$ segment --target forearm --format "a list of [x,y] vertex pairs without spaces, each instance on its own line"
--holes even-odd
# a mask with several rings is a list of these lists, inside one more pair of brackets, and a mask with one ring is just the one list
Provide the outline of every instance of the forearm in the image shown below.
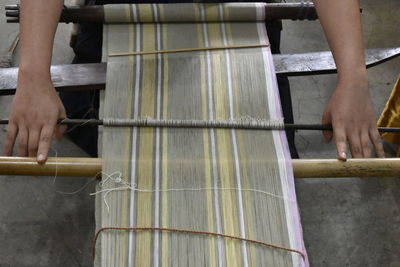
[[346,160],[347,156],[347,146],[349,146],[353,157],[371,157],[371,149],[370,144],[372,143],[378,156],[384,158],[384,152],[373,114],[373,107],[368,86],[368,77],[365,64],[361,21],[358,0],[314,0],[320,20],[332,51],[338,71],[338,79],[337,86],[324,112],[322,120],[323,124],[332,124],[333,128],[333,132],[324,132],[325,140],[329,141],[335,136],[336,145],[339,159]]
[[24,78],[34,79],[37,77],[41,79],[45,78],[50,79],[50,69],[54,39],[55,34],[57,27],[63,4],[63,0],[33,0],[21,0],[20,34],[20,61],[19,65],[20,69],[19,79]]
[[327,39],[332,51],[338,70],[338,83],[347,83],[352,81],[356,77],[366,79],[367,75],[364,57],[364,47],[363,42],[361,21],[358,0],[314,0],[321,24],[325,32]]
[[14,143],[18,141],[19,156],[37,156],[37,162],[45,162],[53,135],[61,138],[64,129],[56,125],[58,119],[66,117],[65,110],[59,97],[53,86],[50,73],[51,57],[55,34],[63,3],[63,0],[21,0],[20,49],[20,60],[18,80],[18,87],[12,103],[10,114],[10,120],[7,130],[7,136],[4,148],[4,155],[11,156],[13,152]]

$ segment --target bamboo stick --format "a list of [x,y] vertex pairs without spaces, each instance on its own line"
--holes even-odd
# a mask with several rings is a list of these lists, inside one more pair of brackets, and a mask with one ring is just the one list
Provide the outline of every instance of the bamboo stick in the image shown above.
[[101,159],[97,158],[70,158],[66,157],[54,158],[49,158],[46,164],[38,164],[35,158],[21,157],[0,157],[0,175],[13,175],[36,176],[67,176],[94,177],[101,172]]
[[292,161],[294,174],[295,178],[322,178],[337,177],[335,178],[344,177],[400,177],[400,158],[387,158],[383,159],[373,158],[367,159],[350,159],[345,162],[335,159],[293,159]]
[[[336,159],[293,159],[292,161],[294,174],[295,178],[303,178],[356,177],[393,177],[400,176],[400,158],[390,158],[382,159],[373,158],[369,159],[350,159],[345,162],[340,161]],[[102,162],[101,158],[49,158],[46,164],[41,165],[37,164],[35,158],[9,157],[0,157],[0,175],[48,176],[56,176],[93,177],[101,175]]]

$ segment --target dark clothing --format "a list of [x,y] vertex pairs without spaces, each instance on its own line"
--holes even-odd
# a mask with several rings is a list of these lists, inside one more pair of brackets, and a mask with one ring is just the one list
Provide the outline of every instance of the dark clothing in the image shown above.
[[[101,62],[102,48],[102,24],[83,23],[80,27],[76,41],[73,47],[76,56],[73,61],[72,64],[87,63],[94,63]],[[68,118],[81,118],[85,119],[98,118],[99,95],[98,91],[78,91],[76,92],[64,92],[60,93],[61,98],[65,106]],[[72,126],[68,131],[68,136],[80,147],[93,157],[97,157],[97,127],[89,126],[82,126],[74,128]],[[290,90],[288,78],[283,75],[277,75],[277,79],[278,83],[283,114],[285,123],[293,123],[293,117]],[[280,53],[280,44],[282,25],[281,21],[268,21],[267,30],[270,42],[272,53]],[[142,1],[122,0],[90,0],[86,3],[100,5],[114,3],[127,3],[138,2],[143,3],[166,2],[170,3],[189,2],[185,0],[162,1],[146,0]],[[292,158],[299,158],[295,146],[293,129],[286,132]],[[268,2],[276,2],[274,1],[265,1]]]

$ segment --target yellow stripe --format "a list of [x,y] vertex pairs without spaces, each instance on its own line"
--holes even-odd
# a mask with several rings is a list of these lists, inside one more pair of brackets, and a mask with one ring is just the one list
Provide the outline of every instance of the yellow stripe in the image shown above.
[[[231,139],[230,130],[216,130],[217,134],[219,173],[222,188],[232,188],[236,187],[233,165]],[[225,234],[238,236],[240,235],[238,225],[237,223],[239,219],[237,215],[238,213],[237,209],[236,192],[228,190],[224,190],[220,192],[224,232]],[[239,266],[236,260],[241,258],[240,243],[225,239],[225,246],[226,266]]]
[[204,5],[206,17],[206,21],[218,21],[219,19],[219,12],[218,7],[219,9],[219,4],[217,3],[209,3]]
[[[154,129],[150,129],[140,128],[139,145],[137,187],[144,189],[153,189],[153,151]],[[155,98],[156,86],[155,82],[156,78],[155,57],[154,55],[143,56],[141,96],[140,103],[141,103],[140,112],[141,116],[149,116],[154,117]],[[146,232],[141,232],[136,234],[136,266],[150,266],[151,262],[151,241],[152,233]],[[137,211],[138,209],[137,225],[147,227],[152,224],[153,207],[152,198],[153,194],[137,192]],[[155,25],[149,24],[142,24],[142,30],[143,46],[151,49],[155,49]]]
[[139,22],[154,22],[152,10],[152,5],[149,4],[145,5],[139,5],[141,4],[137,5],[137,6],[139,10]]
[[[246,237],[250,239],[259,239],[255,235],[253,229],[254,222],[253,205],[252,207],[253,192],[248,192],[244,191],[242,194],[243,198],[244,213],[245,223],[245,230],[247,235]],[[242,183],[242,188],[254,188],[249,184],[249,180],[247,168],[247,162],[246,147],[243,138],[243,131],[236,131],[239,159],[240,157],[240,163]],[[248,250],[249,266],[258,266],[257,258],[258,260],[257,253],[257,246],[247,245]]]
[[[206,80],[206,71],[205,52],[199,57],[200,61],[200,87],[201,97],[202,115],[202,119],[207,120],[209,115],[208,112],[207,81]],[[211,175],[212,171],[212,167],[210,154],[209,139],[209,130],[205,129],[203,132],[204,156],[204,171],[205,187],[210,188],[214,186]],[[215,232],[214,219],[215,210],[214,209],[214,199],[212,191],[208,190],[206,193],[207,213],[207,220],[208,226],[206,229],[211,232]],[[209,238],[209,266],[215,267],[218,260],[216,253],[216,238]],[[202,24],[197,24],[197,35],[199,44],[204,44],[203,34],[202,33]],[[199,9],[195,9],[195,14],[196,18],[200,18]]]

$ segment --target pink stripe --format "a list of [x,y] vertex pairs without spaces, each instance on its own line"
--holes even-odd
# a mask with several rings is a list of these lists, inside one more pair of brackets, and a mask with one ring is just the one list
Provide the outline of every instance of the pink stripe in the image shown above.
[[[285,131],[280,131],[279,133],[282,144],[282,148],[286,165],[288,186],[289,186],[290,199],[296,199],[296,204],[291,205],[291,209],[292,219],[294,223],[295,231],[295,239],[300,247],[296,248],[304,253],[305,257],[305,261],[303,262],[302,266],[308,267],[309,263],[308,256],[305,248],[299,210],[297,202],[294,180],[293,169],[291,163],[291,157]],[[283,116],[277,82],[276,75],[272,75],[272,79],[274,99],[275,103],[277,103],[276,107],[277,119],[283,119]],[[274,65],[271,53],[266,53],[272,71],[275,73]],[[268,42],[269,42],[265,26],[263,27],[264,33]],[[269,47],[263,51],[270,49]]]

